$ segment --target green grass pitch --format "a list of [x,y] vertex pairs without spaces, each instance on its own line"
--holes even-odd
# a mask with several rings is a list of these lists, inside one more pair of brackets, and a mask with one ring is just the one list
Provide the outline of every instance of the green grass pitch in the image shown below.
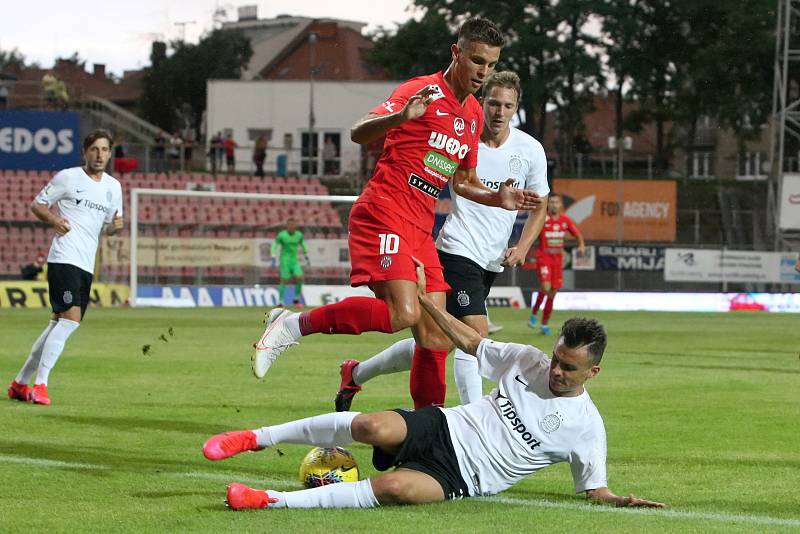
[[[728,314],[596,313],[609,332],[609,346],[599,375],[587,386],[605,421],[608,435],[610,488],[662,501],[671,506],[665,511],[636,511],[589,505],[573,492],[568,466],[564,463],[538,474],[497,497],[414,507],[388,507],[371,510],[290,510],[231,512],[223,504],[226,483],[233,481],[285,490],[298,488],[297,470],[307,446],[280,446],[281,453],[266,451],[213,463],[203,459],[200,448],[207,436],[226,430],[259,426],[331,411],[338,382],[338,364],[346,357],[366,358],[401,335],[313,336],[280,358],[263,382],[251,377],[250,345],[262,333],[260,309],[91,309],[50,377],[51,407],[2,400],[0,407],[0,532],[174,532],[178,531],[345,532],[637,532],[654,531],[731,532],[800,531],[800,320],[799,316],[745,312]],[[0,310],[0,368],[6,384],[12,380],[46,321],[45,310]],[[409,405],[407,372],[376,379],[355,399],[354,409],[369,411]],[[542,337],[525,326],[525,311],[496,309],[492,320],[505,326],[496,339],[534,344],[549,353],[555,337]],[[367,446],[351,445],[365,475],[373,475]],[[458,402],[450,370],[448,404]],[[552,324],[560,324],[569,314],[556,312]]]

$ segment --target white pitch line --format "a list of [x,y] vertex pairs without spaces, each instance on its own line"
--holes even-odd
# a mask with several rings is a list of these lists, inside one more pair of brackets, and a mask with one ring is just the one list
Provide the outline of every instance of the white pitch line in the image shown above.
[[91,470],[104,470],[111,469],[111,466],[104,465],[69,462],[54,460],[34,458],[0,455],[0,462],[5,463],[11,463],[47,467],[54,467]]
[[[662,510],[639,508],[618,508],[609,506],[564,502],[554,502],[537,499],[526,499],[498,496],[473,499],[480,502],[527,506],[578,511],[589,511],[593,513],[612,513],[638,515],[676,519],[707,520],[725,523],[741,523],[759,525],[766,525],[800,527],[800,519],[789,519],[767,516],[688,511],[670,509]],[[228,482],[238,481],[268,486],[294,485],[299,487],[299,483],[291,480],[256,477],[243,477],[235,473],[217,472],[168,471],[160,470],[153,475],[213,480]],[[96,470],[110,470],[115,468],[108,465],[68,462],[56,460],[0,455],[0,463],[20,464],[34,466]]]
[[562,502],[554,502],[536,499],[524,499],[509,497],[500,497],[495,496],[475,499],[490,503],[500,503],[513,505],[534,506],[545,508],[560,509],[580,511],[589,511],[593,513],[615,513],[641,515],[679,519],[707,520],[728,523],[740,523],[800,527],[800,519],[788,519],[765,516],[738,514],[729,514],[710,512],[701,512],[666,509],[630,508],[620,508],[602,505]]
[[[292,485],[292,481],[271,478],[244,476],[234,473],[221,472],[173,471],[159,470],[152,473],[157,476],[161,475],[166,476],[212,480],[217,480],[225,482],[245,482],[264,486],[287,485]],[[42,467],[48,467],[93,470],[113,470],[113,466],[97,464],[92,464],[35,458],[0,455],[0,463],[18,464]],[[293,485],[300,486],[298,481]]]

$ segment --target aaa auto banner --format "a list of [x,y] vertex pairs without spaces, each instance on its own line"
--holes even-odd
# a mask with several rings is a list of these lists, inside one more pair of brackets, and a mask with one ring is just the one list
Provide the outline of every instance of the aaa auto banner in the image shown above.
[[[10,282],[0,282],[0,308],[50,308],[47,282],[8,281]],[[127,285],[94,283],[90,296],[90,305],[102,307],[118,306],[127,305],[130,289]]]
[[553,190],[561,193],[567,213],[575,222],[587,240],[615,241],[674,241],[676,236],[676,185],[675,181],[657,180],[625,180],[555,179]]

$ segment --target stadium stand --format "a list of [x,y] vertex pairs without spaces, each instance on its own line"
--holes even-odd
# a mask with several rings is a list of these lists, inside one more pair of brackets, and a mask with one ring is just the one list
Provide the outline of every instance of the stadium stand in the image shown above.
[[[172,198],[143,196],[140,203],[139,232],[142,236],[153,235],[185,237],[250,238],[254,237],[267,238],[274,237],[290,215],[296,217],[308,238],[342,238],[345,226],[339,212],[329,203],[263,201],[258,203],[259,209],[253,209],[254,202],[235,199],[191,199],[183,197]],[[18,279],[22,265],[29,263],[38,252],[48,250],[53,236],[52,231],[37,220],[29,209],[31,201],[53,176],[50,171],[26,171],[0,170],[0,279]],[[328,195],[329,191],[318,178],[254,177],[242,175],[213,175],[202,173],[133,173],[115,176],[121,181],[125,193],[124,208],[127,220],[130,213],[130,190],[134,188],[177,189],[200,189],[237,192]],[[194,268],[152,267],[141,266],[140,277],[144,280],[156,280],[172,283],[191,283],[198,275]],[[252,267],[223,266],[206,269],[203,276],[205,283],[223,282],[232,283],[252,275]],[[340,269],[312,268],[307,273],[309,277],[340,280],[347,274]],[[107,279],[122,281],[127,280],[128,270],[127,266],[117,266],[104,272]],[[193,221],[203,220],[202,227]]]

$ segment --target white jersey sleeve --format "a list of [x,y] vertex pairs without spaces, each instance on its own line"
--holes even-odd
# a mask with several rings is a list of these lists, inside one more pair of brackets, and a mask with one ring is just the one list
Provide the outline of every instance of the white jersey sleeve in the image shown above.
[[598,412],[595,417],[591,418],[592,423],[585,434],[577,442],[576,446],[570,454],[568,460],[570,466],[576,493],[604,487],[608,487],[606,468],[607,446],[605,428]]
[[503,374],[507,372],[509,368],[520,360],[520,356],[524,353],[529,353],[530,357],[530,363],[534,363],[544,359],[544,354],[533,347],[521,344],[497,342],[485,337],[480,343],[476,355],[479,366],[479,373],[485,378],[497,382]]
[[104,224],[108,224],[112,223],[114,218],[116,215],[123,216],[123,197],[121,185],[118,181],[114,180],[111,185],[112,193],[112,198],[111,209],[107,212],[104,220]]
[[531,155],[531,163],[528,167],[528,173],[526,174],[525,189],[532,190],[542,197],[550,194],[550,190],[547,178],[547,160],[543,146],[539,142],[530,137]]
[[69,173],[60,170],[50,181],[35,197],[35,202],[46,205],[50,207],[60,200],[68,195],[69,189]]

